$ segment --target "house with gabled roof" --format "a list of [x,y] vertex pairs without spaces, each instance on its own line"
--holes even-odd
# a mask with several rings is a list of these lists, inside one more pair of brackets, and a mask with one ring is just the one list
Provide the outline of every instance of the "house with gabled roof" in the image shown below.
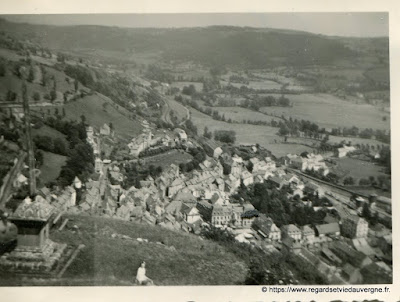
[[211,215],[211,223],[214,225],[227,225],[231,222],[232,218],[232,214],[233,210],[231,205],[230,204],[228,205],[217,205],[213,206],[212,212]]
[[301,251],[302,246],[299,240],[296,240],[291,237],[284,237],[282,240],[282,246],[285,252],[288,253],[299,254]]
[[350,263],[346,263],[342,268],[342,275],[347,282],[351,284],[362,284],[362,279],[363,281],[362,275],[359,269],[354,267]]
[[368,265],[372,263],[372,260],[367,256],[361,252],[357,251],[350,246],[346,243],[341,241],[333,241],[331,246],[330,249],[331,250],[345,263],[351,263],[355,266],[360,268]]
[[180,213],[182,206],[183,202],[179,200],[172,200],[165,208],[165,212],[173,215],[176,216]]
[[303,243],[308,244],[314,244],[315,240],[315,232],[310,226],[306,225],[301,227],[302,237],[302,239]]
[[276,176],[273,176],[268,178],[267,182],[273,184],[276,188],[280,189],[285,185],[287,185],[287,181],[284,179],[280,177]]
[[244,185],[247,186],[248,186],[254,183],[254,179],[253,176],[249,171],[246,170],[242,172],[241,178],[242,180]]
[[281,230],[276,226],[271,218],[267,217],[263,214],[259,214],[259,216],[254,220],[252,225],[253,229],[257,231],[263,238],[271,240],[280,242],[281,240]]
[[339,236],[340,234],[340,227],[338,223],[327,223],[329,224],[324,224],[316,225],[316,232],[319,237],[332,236]]
[[351,238],[366,238],[368,235],[368,222],[364,219],[356,215],[347,215],[347,216],[343,218],[342,225],[342,232],[344,236]]
[[196,221],[201,219],[200,213],[195,204],[183,204],[181,210],[185,222],[186,221],[188,223],[195,223]]
[[324,191],[316,184],[312,182],[307,182],[304,187],[303,192],[306,194],[311,194],[321,196],[324,194]]
[[300,241],[302,237],[302,233],[298,227],[293,224],[288,224],[290,225],[285,225],[281,227],[281,229],[283,237],[289,237],[296,241]]

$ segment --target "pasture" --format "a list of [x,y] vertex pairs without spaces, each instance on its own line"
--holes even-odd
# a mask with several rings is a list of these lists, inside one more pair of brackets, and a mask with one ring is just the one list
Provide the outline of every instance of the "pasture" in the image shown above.
[[354,146],[358,144],[362,145],[362,144],[366,145],[368,144],[371,146],[375,146],[379,145],[388,146],[388,144],[383,143],[379,141],[372,139],[368,139],[356,137],[345,137],[329,135],[329,143],[340,143],[343,141],[347,142],[345,143],[352,142],[350,143]]
[[317,123],[321,127],[329,128],[346,127],[350,127],[355,126],[361,129],[369,128],[386,130],[390,128],[390,118],[383,122],[383,116],[388,116],[388,114],[384,113],[374,106],[366,104],[356,104],[342,100],[337,97],[327,94],[302,94],[300,95],[286,95],[294,106],[290,107],[263,107],[259,111],[279,116],[283,115],[289,117],[300,120],[302,119]]
[[333,169],[342,172],[338,174],[345,174],[344,177],[351,176],[357,181],[362,178],[367,178],[370,176],[374,176],[375,178],[381,175],[384,176],[388,176],[384,172],[385,168],[374,163],[346,157],[344,157],[339,159],[335,159],[337,167]]
[[212,110],[215,110],[219,112],[219,114],[224,115],[226,119],[232,119],[232,121],[235,121],[241,123],[245,120],[247,121],[249,120],[254,122],[255,121],[271,122],[272,120],[279,121],[280,119],[281,118],[272,117],[259,112],[254,111],[246,108],[238,107],[211,107]]
[[[115,104],[108,98],[99,94],[94,94],[77,100],[69,102],[64,105],[66,113],[66,118],[79,121],[82,114],[85,115],[87,123],[98,128],[102,126],[106,123],[112,122],[116,134],[126,139],[128,139],[141,133],[142,129],[141,123],[126,116],[129,114],[125,109],[118,106],[117,110],[113,105]],[[108,104],[104,109],[104,103]]]
[[225,80],[221,80],[220,83],[222,86],[226,86],[230,85],[239,88],[243,86],[256,90],[280,90],[282,85],[274,81],[268,80],[250,80],[248,84],[232,82],[229,82]]
[[310,151],[311,148],[303,145],[293,144],[284,144],[281,137],[277,135],[278,129],[273,127],[245,124],[240,124],[230,123],[214,120],[210,117],[190,107],[191,117],[191,121],[197,126],[199,135],[202,135],[204,131],[204,127],[207,126],[209,131],[213,132],[216,130],[232,130],[236,132],[236,144],[239,145],[243,144],[244,145],[257,144],[271,151],[274,155],[279,157],[288,153],[300,153],[304,151]]
[[186,119],[188,116],[188,109],[184,106],[172,98],[168,98],[168,103],[170,107],[170,108],[174,113],[176,117],[177,115],[178,121],[182,121]]

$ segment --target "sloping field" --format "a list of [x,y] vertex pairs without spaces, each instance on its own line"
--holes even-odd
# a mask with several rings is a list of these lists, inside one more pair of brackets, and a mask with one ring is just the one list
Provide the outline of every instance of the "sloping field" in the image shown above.
[[382,121],[384,116],[388,117],[388,114],[381,111],[377,108],[371,105],[365,104],[361,105],[345,101],[331,95],[325,94],[303,94],[299,95],[286,95],[290,100],[294,107],[263,107],[260,111],[279,116],[283,115],[289,117],[307,120],[317,123],[319,126],[327,128],[344,127],[350,127],[355,126],[363,129],[367,128],[380,129],[390,129],[390,117],[386,121]]
[[[56,285],[133,285],[137,269],[142,261],[146,261],[146,275],[153,280],[156,285],[229,285],[242,284],[247,274],[247,267],[243,262],[224,248],[213,242],[206,240],[202,240],[197,236],[180,232],[169,231],[157,226],[98,217],[69,215],[70,221],[64,231],[56,231],[51,234],[51,239],[57,242],[64,242],[74,246],[84,243],[85,247],[64,274],[63,279]],[[136,241],[137,238],[147,239],[148,243]],[[122,235],[128,236],[133,239],[121,239]],[[71,226],[76,226],[74,230]]]
[[[70,102],[65,105],[64,106],[66,113],[66,118],[80,121],[81,114],[85,115],[87,123],[96,127],[100,127],[104,125],[104,123],[108,123],[112,122],[116,134],[128,139],[142,132],[142,127],[139,122],[131,119],[120,112],[126,111],[119,106],[118,110],[112,106],[113,104],[111,100],[105,97],[101,97],[96,94],[94,94],[75,101]],[[108,103],[105,110],[103,107],[103,103]]]
[[179,121],[183,121],[188,118],[188,110],[183,105],[176,101],[172,98],[168,98],[168,102],[171,110],[174,111],[175,117],[176,115]]
[[38,129],[32,128],[32,133],[33,137],[38,136],[48,136],[54,139],[57,138],[62,138],[67,145],[68,142],[65,135],[57,130],[46,125],[44,125]]

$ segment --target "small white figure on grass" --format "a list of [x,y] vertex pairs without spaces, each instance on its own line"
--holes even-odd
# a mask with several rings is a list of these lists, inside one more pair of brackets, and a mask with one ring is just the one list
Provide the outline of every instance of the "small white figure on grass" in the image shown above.
[[140,285],[154,285],[153,281],[149,278],[146,275],[146,270],[145,265],[146,265],[145,261],[143,261],[137,271],[136,279],[136,283]]

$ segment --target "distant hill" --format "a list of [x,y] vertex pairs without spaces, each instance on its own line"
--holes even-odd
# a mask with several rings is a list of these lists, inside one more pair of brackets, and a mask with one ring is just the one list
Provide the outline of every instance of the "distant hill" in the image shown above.
[[163,60],[193,61],[209,66],[222,65],[235,66],[249,68],[258,68],[289,64],[296,66],[327,64],[333,64],[337,60],[351,60],[361,54],[366,56],[376,54],[374,49],[371,45],[379,44],[388,49],[388,38],[371,38],[365,39],[353,38],[330,37],[297,31],[225,26],[215,26],[200,28],[159,29],[151,28],[125,28],[98,26],[57,26],[22,24],[13,23],[0,19],[0,31],[23,38],[50,48],[62,50],[91,49],[99,49],[137,53],[161,51]]

